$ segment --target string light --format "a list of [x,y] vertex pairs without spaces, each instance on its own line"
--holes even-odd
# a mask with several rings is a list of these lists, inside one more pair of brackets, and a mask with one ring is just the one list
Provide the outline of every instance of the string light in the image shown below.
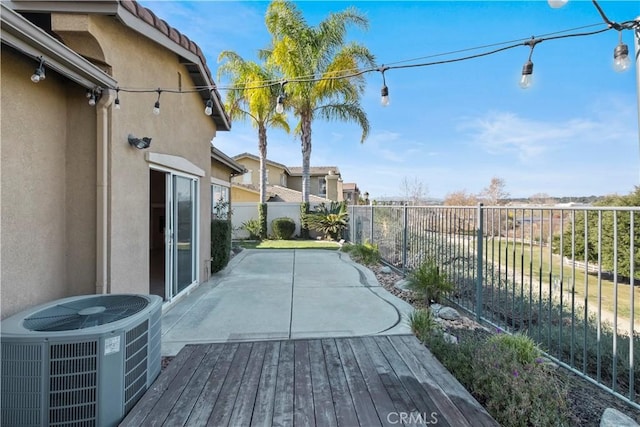
[[155,102],[153,110],[152,110],[154,115],[159,115],[160,113],[160,98],[162,91],[159,87],[157,90],[158,96],[156,102]]
[[281,87],[280,91],[280,95],[277,96],[276,103],[275,112],[279,114],[283,114],[284,112],[284,102],[286,95],[284,91],[284,87],[287,82],[288,81],[284,81],[280,83]]
[[532,37],[529,41],[525,42],[525,44],[530,46],[530,51],[529,56],[527,62],[523,66],[522,71],[522,75],[519,84],[521,88],[525,89],[529,88],[532,84],[533,63],[531,59],[535,45],[541,40]]
[[208,116],[211,116],[213,113],[213,99],[212,101],[213,94],[213,90],[210,90],[210,96],[206,103],[206,106],[204,110],[204,114]]
[[613,67],[616,72],[623,72],[629,69],[631,65],[631,61],[629,57],[629,50],[627,45],[623,43],[622,38],[622,33],[623,32],[619,31],[619,43],[614,49],[614,60]]
[[[620,42],[614,50],[614,68],[618,71],[624,71],[631,67],[627,44],[622,43],[621,30],[629,30],[640,31],[640,19],[633,20],[617,23],[609,20],[596,0],[592,1],[607,27],[603,29],[587,32],[568,34],[561,34],[603,24],[592,24],[547,34],[542,37],[532,39],[481,53],[446,60],[418,63],[407,63],[421,59],[448,55],[506,44],[512,42],[504,42],[447,52],[414,59],[395,62],[390,65],[365,69],[350,69],[333,71],[320,76],[316,73],[290,78],[286,81],[278,80],[267,80],[249,85],[239,85],[216,87],[220,90],[248,90],[266,88],[281,84],[281,94],[276,97],[276,112],[283,113],[286,96],[284,92],[284,86],[287,82],[302,83],[348,79],[361,76],[368,73],[377,71],[382,73],[383,79],[383,86],[381,90],[381,102],[384,106],[389,104],[388,94],[389,90],[386,84],[384,72],[393,69],[399,69],[432,66],[464,61],[491,55],[524,45],[530,47],[529,57],[523,68],[520,83],[522,87],[530,87],[532,82],[533,66],[531,59],[534,46],[543,41],[554,40],[571,37],[589,36],[605,32],[614,29],[620,32]],[[191,90],[161,88],[153,89],[115,87],[117,88],[101,87],[86,91],[90,105],[94,105],[102,90],[116,90],[116,96],[114,104],[114,109],[120,109],[119,92],[138,93],[149,93],[156,92],[158,96],[152,112],[157,115],[160,113],[160,98],[162,91],[182,94],[200,92],[207,89],[211,94],[206,102],[204,111],[206,115],[213,115],[213,99],[215,87],[207,86],[194,86]],[[45,79],[44,68],[44,60],[40,57],[40,64],[30,79],[36,83]],[[569,0],[548,0],[550,7],[561,7]]]
[[380,70],[383,80],[383,85],[381,89],[381,105],[385,107],[389,105],[389,92],[388,88],[386,84],[385,76],[385,72],[387,69],[387,67],[382,66]]
[[33,83],[37,83],[43,80],[46,78],[44,65],[45,62],[41,55],[39,58],[40,62],[38,67],[35,70],[30,79]]
[[88,104],[91,106],[95,106],[96,104],[96,94],[95,90],[90,92]]

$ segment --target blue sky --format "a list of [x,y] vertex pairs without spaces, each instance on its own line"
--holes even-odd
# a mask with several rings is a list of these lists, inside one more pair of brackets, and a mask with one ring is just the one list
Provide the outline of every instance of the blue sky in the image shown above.
[[[311,166],[337,165],[345,182],[355,182],[373,197],[401,195],[401,182],[418,180],[428,188],[428,197],[441,198],[453,191],[480,192],[495,175],[503,179],[512,197],[528,197],[538,192],[558,196],[573,196],[629,193],[640,181],[640,158],[638,134],[638,106],[634,68],[622,74],[612,69],[613,50],[618,42],[618,32],[609,31],[602,34],[539,43],[533,52],[534,86],[524,91],[517,84],[530,49],[524,46],[482,58],[450,64],[385,72],[390,94],[390,106],[380,106],[381,74],[369,73],[362,103],[371,124],[370,137],[361,145],[358,125],[318,121],[313,124]],[[380,65],[502,42],[519,40],[602,22],[590,1],[571,0],[563,9],[551,9],[545,1],[409,1],[296,2],[309,24],[316,24],[330,12],[354,6],[369,17],[369,31],[351,30],[348,37],[367,46]],[[263,21],[268,1],[140,1],[144,5],[199,44],[215,77],[219,52],[232,49],[246,59],[255,60],[258,49],[268,46],[270,40]],[[235,121],[231,132],[219,132],[213,144],[231,156],[245,151],[257,154],[257,133],[250,123]],[[268,135],[268,159],[291,166],[301,165],[299,137],[271,129]],[[631,20],[640,15],[640,1],[599,1],[611,21]],[[633,53],[632,31],[625,31],[622,38]],[[590,31],[603,27],[592,27],[578,31]],[[441,58],[428,58],[416,62],[426,62]]]

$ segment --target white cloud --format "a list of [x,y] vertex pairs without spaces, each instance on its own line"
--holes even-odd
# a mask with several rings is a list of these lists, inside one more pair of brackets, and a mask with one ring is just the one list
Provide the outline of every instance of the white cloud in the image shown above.
[[540,120],[529,118],[510,112],[491,112],[479,117],[465,119],[459,130],[470,139],[471,143],[483,147],[488,153],[496,155],[514,153],[521,162],[535,161],[542,155],[558,150],[590,146],[603,147],[613,143],[625,142],[633,139],[638,131],[634,129],[633,121],[629,119],[631,108],[627,105],[608,104],[608,108],[599,109],[588,117],[580,117],[564,121]]

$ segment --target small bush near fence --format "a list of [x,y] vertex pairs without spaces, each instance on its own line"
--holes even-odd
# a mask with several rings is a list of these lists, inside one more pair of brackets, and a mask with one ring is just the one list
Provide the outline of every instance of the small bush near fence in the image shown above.
[[273,238],[280,240],[290,240],[293,236],[295,232],[296,225],[294,220],[290,218],[284,217],[273,219],[272,224],[271,222],[272,228]]
[[249,233],[249,240],[261,240],[260,236],[261,232],[261,222],[257,219],[253,218],[244,222],[239,228],[246,231]]
[[342,246],[342,251],[350,254],[354,261],[366,265],[372,265],[377,264],[380,260],[380,255],[378,247],[376,244],[372,244],[368,242],[363,243],[365,244],[346,244]]
[[490,338],[470,332],[458,337],[460,341],[456,344],[445,341],[442,334],[424,333],[418,336],[448,370],[460,381],[502,426],[513,427],[568,425],[570,411],[566,404],[567,400],[567,389],[551,366],[543,359],[539,357],[529,361],[528,356],[536,352],[532,350],[523,357],[523,348],[529,349],[530,342],[527,337],[518,336],[514,339]]
[[229,262],[231,247],[231,230],[232,228],[230,220],[212,220],[211,225],[211,273],[217,272],[223,269]]

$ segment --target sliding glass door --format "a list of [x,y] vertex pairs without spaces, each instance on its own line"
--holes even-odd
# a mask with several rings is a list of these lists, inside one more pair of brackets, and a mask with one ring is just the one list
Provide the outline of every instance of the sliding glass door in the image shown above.
[[173,285],[172,294],[174,295],[180,292],[196,281],[197,243],[197,224],[196,220],[197,206],[196,200],[197,180],[183,176],[173,175],[172,179],[173,203],[174,241],[172,259],[173,257]]

